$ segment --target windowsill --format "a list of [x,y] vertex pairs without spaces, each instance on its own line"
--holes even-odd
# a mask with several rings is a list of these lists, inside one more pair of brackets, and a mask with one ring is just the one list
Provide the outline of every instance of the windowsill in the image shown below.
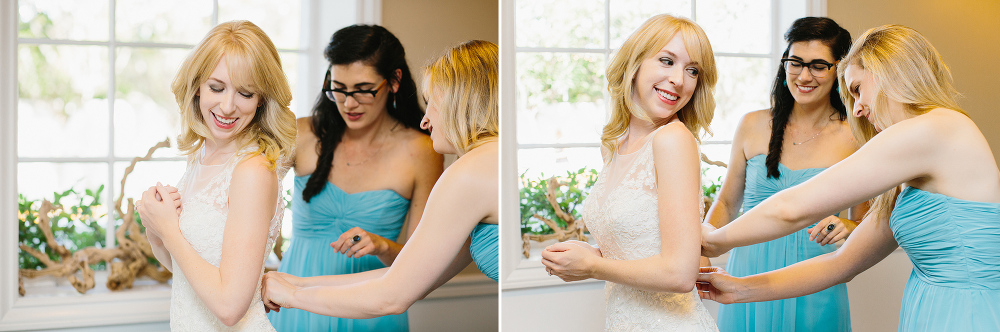
[[[0,331],[15,331],[157,322],[169,321],[169,313],[171,289],[169,283],[161,283],[145,278],[136,281],[132,289],[121,291],[111,291],[106,288],[107,271],[95,271],[95,287],[84,294],[79,294],[65,278],[43,277],[24,280],[26,296],[15,299],[13,306],[0,321]],[[497,283],[480,272],[473,264],[436,290],[429,294],[425,299],[442,299],[491,295],[496,295],[498,291]]]

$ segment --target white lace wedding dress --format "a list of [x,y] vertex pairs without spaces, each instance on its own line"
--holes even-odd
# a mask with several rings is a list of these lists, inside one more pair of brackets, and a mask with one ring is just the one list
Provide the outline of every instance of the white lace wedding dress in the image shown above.
[[[584,204],[582,211],[583,220],[600,247],[603,257],[618,260],[636,260],[650,257],[660,252],[660,235],[655,173],[652,146],[654,132],[641,139],[646,140],[639,150],[625,155],[616,153],[610,163],[603,169]],[[716,324],[702,303],[695,289],[687,293],[651,292],[612,282],[606,282],[606,331],[718,331]]]
[[[235,166],[250,152],[254,151],[257,147],[250,147],[237,152],[222,165],[203,165],[201,162],[204,151],[198,152],[188,166],[178,185],[182,201],[182,212],[179,218],[179,226],[183,235],[200,256],[212,265],[218,267],[221,260],[223,236],[229,210],[229,188]],[[177,259],[173,259],[173,279],[170,312],[170,326],[172,331],[275,331],[266,316],[260,293],[260,285],[263,267],[258,276],[258,283],[248,311],[237,324],[231,327],[225,326],[205,305],[195,292],[177,263]],[[244,248],[248,250],[260,250],[266,253],[270,250],[279,231],[284,209],[283,201],[280,194],[276,209],[269,225],[267,244],[262,248]],[[288,169],[279,166],[276,175],[280,180]],[[279,194],[282,188],[279,180]],[[236,224],[240,220],[231,220]]]

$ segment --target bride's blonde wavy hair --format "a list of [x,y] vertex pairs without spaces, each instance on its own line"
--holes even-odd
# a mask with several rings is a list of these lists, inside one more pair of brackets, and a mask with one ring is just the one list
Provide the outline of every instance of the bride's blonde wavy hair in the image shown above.
[[[838,67],[839,92],[845,106],[850,110],[854,108],[855,99],[851,94],[851,89],[845,80],[844,74],[849,66],[856,66],[871,73],[875,92],[872,105],[868,108],[879,128],[886,128],[892,124],[887,109],[888,101],[891,100],[903,103],[906,111],[918,115],[937,108],[946,108],[968,115],[959,106],[956,100],[959,94],[953,86],[951,73],[939,54],[926,38],[913,29],[899,25],[884,25],[868,30],[855,41],[847,55],[841,61],[842,65]],[[874,217],[876,221],[889,219],[899,191],[897,187],[871,199],[871,206],[865,217]],[[877,134],[876,126],[866,118],[851,116],[849,122],[856,141],[863,145]]]
[[200,149],[206,140],[212,137],[201,112],[198,93],[200,86],[205,83],[220,61],[224,58],[234,85],[261,96],[261,102],[251,123],[234,138],[244,142],[240,148],[256,143],[259,148],[251,155],[262,154],[268,160],[269,168],[273,171],[277,165],[289,161],[293,154],[297,131],[294,113],[288,108],[292,95],[286,77],[282,69],[278,52],[269,38],[259,27],[248,21],[229,21],[214,27],[183,62],[172,83],[171,87],[179,107],[182,119],[182,134],[177,138],[179,150],[186,155],[191,155]]
[[605,125],[601,136],[602,146],[614,154],[617,148],[617,142],[628,130],[630,115],[641,119],[651,121],[648,116],[633,100],[634,81],[642,62],[658,53],[676,34],[680,34],[691,59],[699,64],[700,70],[697,84],[692,98],[677,114],[679,119],[699,141],[703,133],[711,135],[709,127],[714,115],[715,104],[714,93],[717,80],[717,72],[713,50],[706,34],[694,21],[665,14],[660,14],[649,19],[628,37],[609,63],[606,72],[611,103],[611,116],[609,122]]

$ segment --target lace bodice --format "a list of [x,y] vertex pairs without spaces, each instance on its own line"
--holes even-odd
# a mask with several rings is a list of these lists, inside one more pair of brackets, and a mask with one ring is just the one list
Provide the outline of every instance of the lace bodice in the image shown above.
[[[235,166],[251,153],[255,151],[256,147],[250,147],[237,152],[222,165],[205,165],[201,163],[203,151],[189,161],[188,166],[178,185],[181,196],[182,212],[179,218],[179,226],[182,234],[203,259],[216,267],[220,266],[224,231],[226,226],[229,209],[229,188]],[[170,319],[171,331],[275,331],[266,317],[261,299],[260,286],[263,267],[260,272],[256,289],[248,311],[238,323],[231,327],[223,325],[198,297],[174,258]],[[246,248],[246,250],[263,250],[266,256],[278,235],[284,210],[284,205],[280,193],[274,213],[269,223],[267,243],[263,248]],[[275,173],[279,180],[286,174],[288,168],[279,166]],[[230,221],[238,224],[239,219]],[[282,189],[279,181],[279,193]]]
[[[601,172],[582,208],[583,220],[600,247],[603,257],[618,260],[638,260],[658,254],[660,250],[660,226],[658,214],[658,198],[652,147],[653,132],[645,137],[641,149],[628,154],[616,154]],[[687,293],[654,292],[641,290],[625,285],[606,282],[607,318],[606,331],[718,331],[715,323],[697,295],[697,290]]]

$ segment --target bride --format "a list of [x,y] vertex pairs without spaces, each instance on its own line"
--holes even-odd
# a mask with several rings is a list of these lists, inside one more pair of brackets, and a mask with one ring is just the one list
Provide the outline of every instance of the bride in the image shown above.
[[180,150],[189,156],[187,169],[176,188],[158,184],[145,192],[136,204],[156,258],[173,273],[170,319],[171,331],[237,330],[244,331],[274,331],[266,316],[259,292],[264,260],[278,233],[283,210],[280,180],[288,169],[286,163],[293,150],[296,132],[294,115],[288,108],[291,92],[282,70],[276,48],[260,28],[247,21],[231,21],[214,27],[182,64],[172,84],[172,89],[181,110],[183,127],[178,142]]
[[568,281],[592,278],[606,280],[607,304],[606,331],[717,331],[716,325],[695,292],[695,280],[699,269],[700,237],[700,167],[697,135],[708,127],[714,112],[713,92],[717,77],[713,52],[704,31],[692,21],[667,15],[659,15],[651,18],[629,36],[608,66],[607,73],[612,104],[611,120],[604,128],[602,136],[602,153],[606,164],[583,207],[584,220],[600,246],[595,248],[584,242],[572,241],[551,245],[542,253],[542,261],[549,273]]

